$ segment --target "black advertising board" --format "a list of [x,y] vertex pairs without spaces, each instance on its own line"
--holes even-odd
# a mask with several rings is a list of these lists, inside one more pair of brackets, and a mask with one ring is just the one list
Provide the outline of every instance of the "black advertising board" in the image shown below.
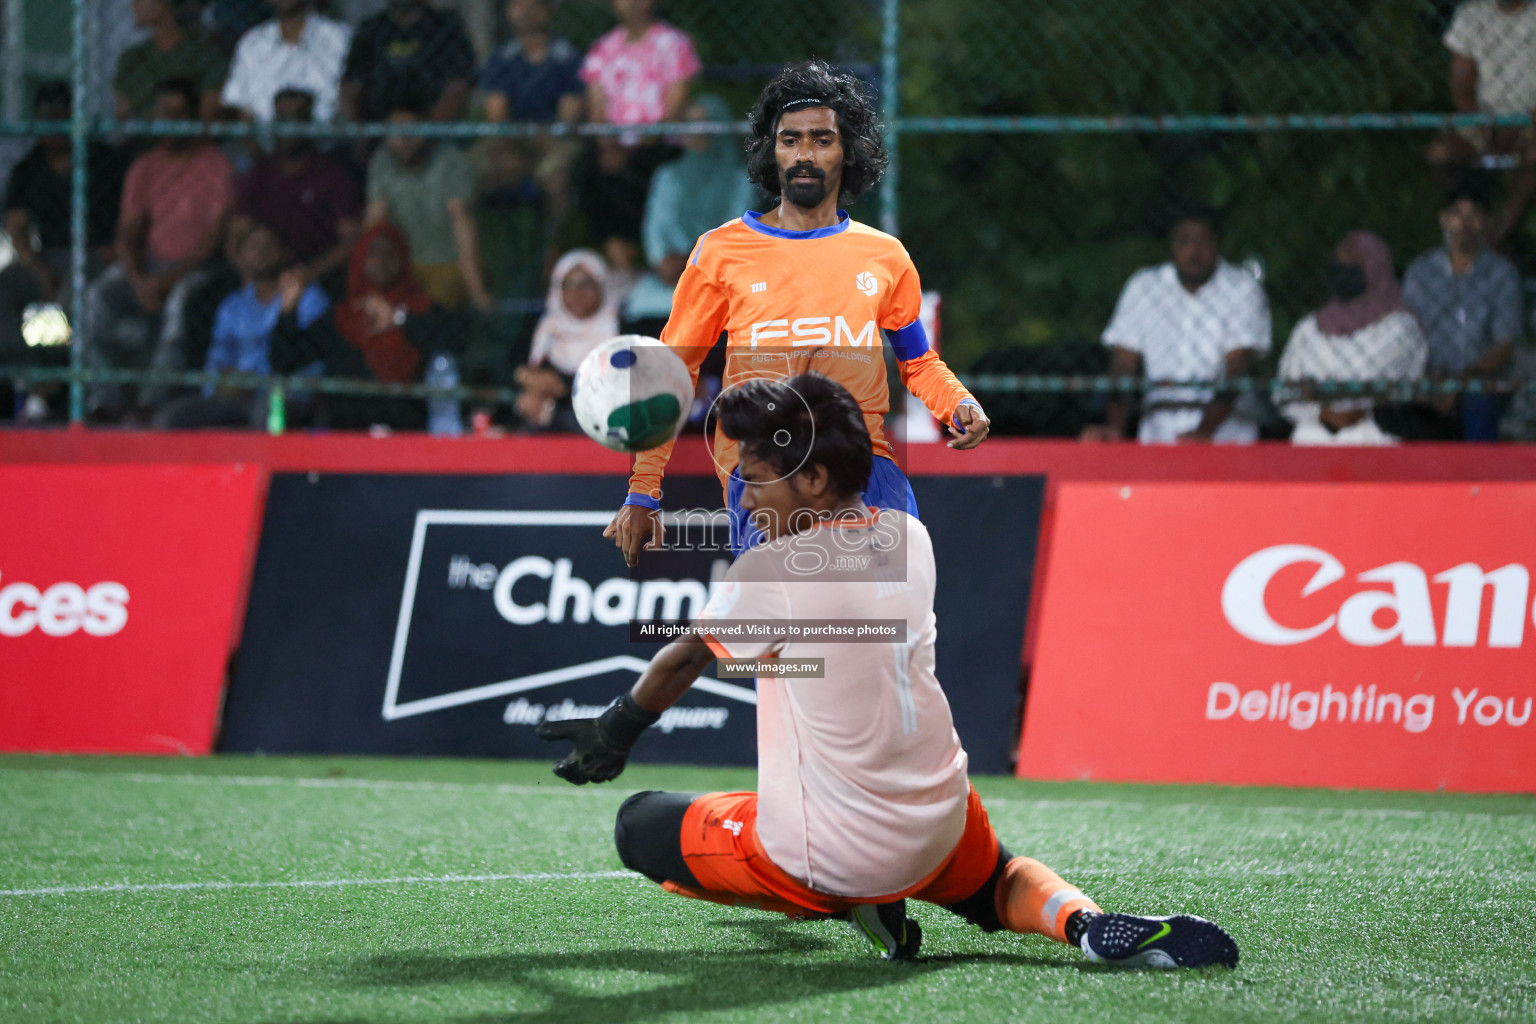
[[[220,749],[230,751],[544,758],[553,752],[532,734],[538,720],[592,714],[631,683],[660,644],[631,641],[630,619],[693,617],[729,564],[728,551],[648,552],[633,576],[602,531],[626,485],[617,477],[276,474],[271,484],[236,672],[227,695]],[[1043,486],[1031,477],[917,478],[913,483],[938,561],[938,667],[975,772],[1006,772]],[[749,765],[755,763],[755,695],[750,680],[718,678],[710,671],[635,747],[636,761]],[[713,479],[668,481],[668,501],[717,508],[719,486]]]

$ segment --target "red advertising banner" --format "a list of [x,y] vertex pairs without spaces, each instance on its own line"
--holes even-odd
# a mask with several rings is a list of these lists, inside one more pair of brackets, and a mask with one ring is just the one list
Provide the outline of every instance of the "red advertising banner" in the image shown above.
[[1536,611],[1532,607],[1531,568],[1536,565],[1536,484],[1061,484],[1018,769],[1024,777],[1496,792],[1536,792]]
[[242,579],[256,521],[258,472],[237,465],[50,466],[0,466],[0,676],[0,750],[65,752],[206,753],[211,747]]

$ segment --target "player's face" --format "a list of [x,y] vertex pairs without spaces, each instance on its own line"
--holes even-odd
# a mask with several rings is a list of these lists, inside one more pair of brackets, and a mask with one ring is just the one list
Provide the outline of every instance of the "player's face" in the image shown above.
[[815,511],[808,504],[800,489],[798,474],[785,476],[770,463],[756,458],[742,449],[737,470],[745,485],[740,505],[750,516],[754,525],[770,540],[795,532],[815,521]]
[[1175,226],[1171,242],[1173,259],[1180,281],[1187,285],[1197,287],[1210,279],[1215,271],[1219,257],[1219,248],[1215,233],[1211,226],[1199,220],[1187,219]]
[[786,201],[807,209],[817,207],[829,196],[839,194],[844,160],[844,148],[835,112],[827,107],[811,107],[788,112],[780,118],[776,140],[776,157],[780,174],[781,193]]

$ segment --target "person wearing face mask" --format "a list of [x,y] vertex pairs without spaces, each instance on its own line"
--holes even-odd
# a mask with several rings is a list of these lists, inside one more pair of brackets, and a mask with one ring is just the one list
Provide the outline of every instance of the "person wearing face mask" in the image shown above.
[[1331,301],[1296,324],[1278,367],[1281,379],[1300,383],[1297,399],[1284,405],[1281,412],[1296,424],[1291,439],[1296,445],[1378,445],[1395,443],[1397,439],[1380,428],[1373,415],[1373,400],[1368,397],[1333,397],[1318,393],[1311,383],[1322,381],[1414,380],[1423,374],[1428,346],[1415,318],[1405,309],[1393,269],[1390,249],[1380,237],[1368,231],[1355,231],[1346,236],[1335,249],[1327,277]]
[[[1488,207],[1483,179],[1468,178],[1459,183],[1439,215],[1445,245],[1416,258],[1404,276],[1404,303],[1416,315],[1428,342],[1428,370],[1432,379],[1495,381],[1507,376],[1516,343],[1523,333],[1524,313],[1519,270],[1507,259],[1488,248],[1486,238]],[[1442,439],[1494,441],[1507,396],[1466,393],[1434,397],[1431,407],[1434,428]]]

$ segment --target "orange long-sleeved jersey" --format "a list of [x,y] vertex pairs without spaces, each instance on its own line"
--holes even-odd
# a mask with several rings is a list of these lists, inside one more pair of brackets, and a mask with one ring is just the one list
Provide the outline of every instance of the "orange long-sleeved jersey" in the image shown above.
[[[672,312],[661,338],[685,360],[696,382],[699,367],[723,331],[728,333],[724,388],[760,376],[785,377],[813,369],[846,386],[862,409],[876,455],[894,456],[882,428],[889,404],[881,330],[889,333],[903,384],[941,420],[950,421],[959,405],[972,397],[931,349],[919,320],[921,283],[910,257],[898,239],[842,215],[834,227],[792,232],[763,224],[758,214],[750,212],[700,237],[675,290]],[[636,455],[629,493],[660,500],[660,484],[674,445],[670,443]],[[737,461],[736,444],[717,430],[712,444],[722,485]]]

